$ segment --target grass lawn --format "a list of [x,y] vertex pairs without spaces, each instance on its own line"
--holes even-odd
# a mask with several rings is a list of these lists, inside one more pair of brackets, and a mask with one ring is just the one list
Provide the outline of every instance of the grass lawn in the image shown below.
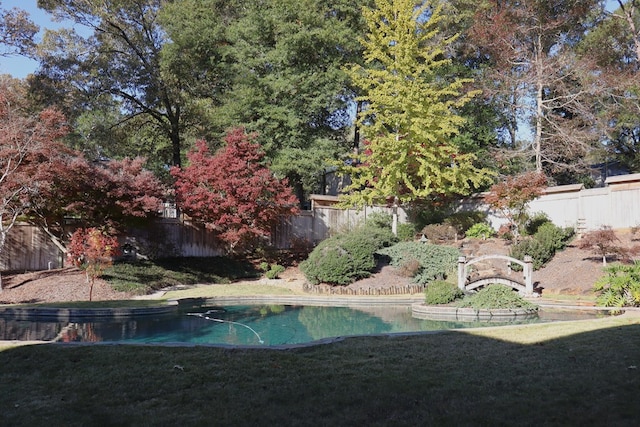
[[265,425],[352,425],[356,426],[423,425],[638,425],[640,414],[640,317],[626,315],[596,320],[469,330],[409,336],[353,338],[327,345],[286,350],[107,345],[37,345],[5,346],[0,353],[0,425],[85,425]]

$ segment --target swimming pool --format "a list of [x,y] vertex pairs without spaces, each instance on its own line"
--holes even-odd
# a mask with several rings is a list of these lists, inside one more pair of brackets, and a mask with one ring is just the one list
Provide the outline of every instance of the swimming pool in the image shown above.
[[[0,340],[34,340],[58,342],[177,343],[258,346],[276,346],[306,343],[333,337],[402,333],[488,326],[485,322],[438,321],[413,318],[410,305],[395,305],[391,304],[349,307],[267,304],[260,305],[188,306],[167,314],[105,319],[55,319],[17,320],[0,317]],[[541,310],[539,318],[522,320],[517,323],[576,319],[595,317],[595,312],[568,311],[559,316],[557,310]]]

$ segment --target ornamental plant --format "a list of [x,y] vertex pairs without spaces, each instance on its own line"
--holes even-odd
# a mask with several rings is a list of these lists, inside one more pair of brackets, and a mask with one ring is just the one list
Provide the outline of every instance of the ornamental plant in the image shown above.
[[75,266],[84,270],[87,276],[87,280],[90,284],[89,297],[90,302],[92,299],[92,295],[95,279],[101,277],[105,269],[112,265],[113,257],[119,255],[119,246],[116,238],[97,228],[79,228],[72,235],[67,254],[68,259]]
[[605,268],[606,275],[600,278],[594,285],[594,290],[598,295],[596,300],[598,305],[608,307],[640,306],[640,262],[636,261],[633,265],[614,265]]
[[189,165],[183,169],[175,167],[171,169],[171,173],[176,180],[175,186],[177,203],[183,212],[195,220],[202,222],[208,228],[215,231],[226,245],[229,252],[242,252],[251,250],[269,238],[272,228],[280,219],[296,214],[298,210],[298,202],[286,179],[280,180],[273,175],[265,161],[265,154],[258,144],[253,142],[256,134],[246,134],[243,128],[237,128],[228,132],[224,140],[225,146],[215,154],[210,153],[207,143],[203,140],[196,142],[196,147],[187,154]]
[[527,211],[529,202],[541,195],[547,183],[546,177],[542,174],[537,172],[529,172],[512,177],[508,177],[502,182],[494,184],[484,198],[484,201],[492,208],[500,212],[509,223],[511,229],[515,231],[517,237],[519,232],[523,231],[528,218]]
[[454,284],[441,280],[437,280],[428,284],[425,289],[425,304],[431,305],[448,304],[464,296],[464,292]]
[[629,255],[627,250],[618,244],[620,241],[616,235],[614,230],[605,226],[598,230],[591,231],[585,234],[580,241],[578,247],[581,249],[590,250],[601,257],[603,266],[607,266],[607,255],[615,255],[623,257],[627,257]]
[[459,250],[448,246],[431,244],[413,241],[415,242],[401,242],[392,246],[378,250],[378,254],[388,256],[391,260],[391,265],[400,268],[410,260],[418,260],[420,267],[413,279],[415,283],[425,284],[437,279],[445,279],[456,267],[458,258],[460,254]]
[[498,284],[490,284],[480,290],[475,294],[466,297],[459,303],[458,307],[467,307],[477,309],[491,309],[536,308],[537,306],[527,301],[515,291],[509,287]]

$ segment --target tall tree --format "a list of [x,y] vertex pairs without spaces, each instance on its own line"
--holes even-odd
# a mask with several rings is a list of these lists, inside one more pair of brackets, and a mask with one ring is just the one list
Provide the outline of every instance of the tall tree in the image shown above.
[[389,197],[398,197],[402,203],[436,196],[466,193],[481,183],[487,176],[487,172],[475,167],[473,154],[462,154],[451,140],[465,120],[457,112],[474,94],[460,94],[467,80],[457,78],[447,79],[438,73],[451,62],[446,55],[446,48],[456,36],[445,36],[439,31],[442,18],[441,7],[434,2],[426,1],[416,8],[414,0],[377,0],[375,9],[364,9],[363,13],[368,24],[368,31],[363,41],[366,66],[353,65],[348,71],[356,86],[365,93],[366,107],[358,118],[368,142],[366,150],[360,157],[357,165],[345,167],[343,171],[350,174],[352,183],[346,190],[345,199],[348,203],[371,204]]
[[32,56],[35,45],[34,40],[35,34],[39,31],[39,27],[32,22],[26,12],[16,8],[8,10],[4,9],[0,10],[0,56],[8,56],[17,54],[21,55]]
[[213,124],[220,132],[240,124],[251,132],[257,132],[259,142],[272,162],[272,169],[280,176],[287,176],[300,194],[314,190],[327,161],[348,150],[352,143],[348,135],[351,123],[349,110],[354,96],[347,77],[341,67],[344,63],[357,61],[362,49],[356,40],[363,27],[358,3],[344,0],[279,0],[223,2],[219,0],[194,1],[182,0],[166,6],[166,27],[172,42],[165,47],[166,59],[173,61],[168,69],[186,77],[190,90],[200,91],[210,97]]
[[603,150],[608,160],[618,161],[634,172],[640,171],[640,3],[636,0],[610,2],[618,7],[597,17],[594,27],[579,45],[577,50],[583,61],[590,65],[592,74],[597,77],[601,89],[592,101],[593,113],[604,141]]
[[[164,0],[110,0],[99,2],[84,0],[39,0],[37,5],[59,18],[70,20],[86,29],[77,33],[74,29],[48,30],[38,50],[41,65],[34,85],[45,93],[45,100],[63,90],[67,99],[74,98],[71,112],[74,119],[87,109],[107,111],[91,123],[105,127],[102,119],[109,119],[107,129],[117,129],[135,121],[135,126],[129,130],[149,133],[161,149],[142,154],[157,156],[164,165],[180,165],[183,146],[183,132],[188,123],[185,114],[185,101],[181,96],[179,82],[165,78],[161,72],[160,57],[162,47],[167,41],[165,33],[158,23],[158,14]],[[107,132],[102,149],[109,155],[109,145],[113,140]],[[90,138],[89,132],[84,135]]]
[[588,131],[585,123],[579,124],[570,120],[579,116],[574,112],[582,109],[583,93],[592,89],[581,86],[581,72],[569,50],[586,32],[589,15],[601,5],[598,0],[561,0],[550,2],[545,0],[524,2],[487,0],[477,10],[469,36],[483,54],[490,59],[493,68],[486,75],[484,89],[503,105],[510,131],[512,147],[520,152],[531,155],[536,170],[540,172],[545,168],[556,171],[587,157],[594,134]]

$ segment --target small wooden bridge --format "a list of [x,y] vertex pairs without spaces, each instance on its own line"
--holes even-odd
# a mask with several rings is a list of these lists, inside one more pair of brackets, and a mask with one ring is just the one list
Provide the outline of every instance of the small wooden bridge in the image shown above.
[[[523,261],[504,255],[485,255],[467,261],[464,256],[458,258],[458,286],[461,290],[466,291],[473,290],[491,284],[497,283],[512,287],[521,293],[525,296],[533,296],[533,281],[532,277],[533,269],[533,259],[529,256],[525,256]],[[498,276],[494,275],[481,277],[473,280],[469,280],[469,267],[477,263],[493,259],[498,259],[507,261],[507,266],[511,263],[515,263],[521,265],[523,269],[522,273],[523,275],[521,281],[511,277],[512,272],[508,266],[508,276]]]

